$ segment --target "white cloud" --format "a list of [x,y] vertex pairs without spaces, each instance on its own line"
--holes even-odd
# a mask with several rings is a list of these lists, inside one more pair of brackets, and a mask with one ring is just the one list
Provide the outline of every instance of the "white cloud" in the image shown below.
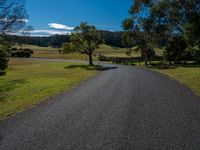
[[27,19],[22,19],[23,22],[28,23],[30,21]]
[[49,23],[48,26],[52,28],[59,29],[69,30],[73,30],[74,28],[75,27],[71,27],[66,25],[55,23]]

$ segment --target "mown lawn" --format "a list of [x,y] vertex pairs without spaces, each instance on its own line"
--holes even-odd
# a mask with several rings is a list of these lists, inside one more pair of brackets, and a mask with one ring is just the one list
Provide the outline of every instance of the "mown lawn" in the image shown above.
[[4,118],[9,115],[13,114],[22,110],[39,102],[48,96],[52,96],[60,92],[68,90],[82,81],[96,74],[98,72],[89,66],[76,63],[57,62],[39,61],[23,59],[11,59],[9,64],[9,68],[6,75],[0,77],[0,119]]
[[200,65],[183,65],[181,66],[175,66],[170,69],[152,69],[154,70],[166,75],[167,75],[172,78],[177,80],[181,83],[187,86],[188,87],[198,95],[200,96]]

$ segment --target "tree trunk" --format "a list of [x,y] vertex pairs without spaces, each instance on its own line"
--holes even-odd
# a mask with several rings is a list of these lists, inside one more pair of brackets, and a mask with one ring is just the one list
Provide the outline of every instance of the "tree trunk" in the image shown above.
[[169,55],[169,65],[172,65],[172,62],[170,54]]
[[89,65],[93,65],[92,54],[89,54]]
[[141,58],[139,58],[139,67],[141,64]]
[[145,61],[145,65],[147,66],[148,64],[147,53],[147,49],[145,49],[145,54],[144,55],[145,59],[144,57]]

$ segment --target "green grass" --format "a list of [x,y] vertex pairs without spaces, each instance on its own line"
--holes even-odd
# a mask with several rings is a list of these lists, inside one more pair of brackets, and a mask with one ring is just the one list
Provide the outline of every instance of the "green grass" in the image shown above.
[[20,111],[28,107],[38,103],[45,98],[49,96],[52,96],[60,92],[68,90],[82,81],[96,74],[97,71],[92,68],[88,66],[77,63],[51,62],[47,61],[38,61],[19,59],[11,59],[10,64],[9,62],[9,67],[5,76],[0,76],[0,119]]
[[[31,45],[23,45],[23,48],[28,48],[33,50],[34,52],[35,53],[31,56],[34,57],[46,58],[55,59],[67,59],[82,60],[86,60],[88,59],[87,55],[83,55],[78,53],[62,54],[59,54],[59,53],[58,49],[50,47],[42,47]],[[115,57],[137,57],[141,55],[140,54],[139,52],[134,52],[129,56],[126,55],[126,48],[111,47],[111,46],[105,44],[101,44],[97,50],[95,50],[93,60],[96,61],[99,54],[100,55]],[[161,57],[163,50],[157,48],[156,50],[156,54]],[[18,47],[18,48],[20,47],[16,46],[14,47]]]
[[188,65],[174,66],[173,67],[162,69],[156,69],[154,68],[153,70],[157,71],[179,81],[180,83],[185,85],[191,89],[195,93],[200,96],[200,65],[191,65],[192,64]]

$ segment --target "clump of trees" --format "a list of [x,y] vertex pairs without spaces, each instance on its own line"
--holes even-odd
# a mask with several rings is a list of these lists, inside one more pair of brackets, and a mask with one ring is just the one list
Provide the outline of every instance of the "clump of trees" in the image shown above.
[[164,1],[156,0],[134,0],[132,5],[129,11],[131,17],[123,21],[123,27],[126,32],[130,33],[123,36],[126,42],[132,42],[131,38],[136,39],[136,44],[143,53],[145,60],[145,64],[147,64],[148,52],[149,47],[160,47],[165,48],[164,57],[170,64],[175,63],[180,63],[181,61],[192,60],[199,63],[200,35],[200,1],[183,0],[170,1],[172,0],[162,0]]
[[26,49],[21,48],[19,49],[15,48],[11,48],[11,57],[27,58],[31,57],[32,53],[33,55],[33,51],[30,49],[24,48]]
[[64,43],[62,46],[62,50],[64,53],[73,52],[79,52],[79,53],[88,55],[89,59],[89,64],[92,65],[93,65],[93,58],[92,60],[94,50],[97,49],[102,42],[101,34],[96,30],[95,26],[89,25],[88,24],[83,22],[84,23],[82,23],[74,29],[74,31],[70,37],[70,42],[68,43]]

